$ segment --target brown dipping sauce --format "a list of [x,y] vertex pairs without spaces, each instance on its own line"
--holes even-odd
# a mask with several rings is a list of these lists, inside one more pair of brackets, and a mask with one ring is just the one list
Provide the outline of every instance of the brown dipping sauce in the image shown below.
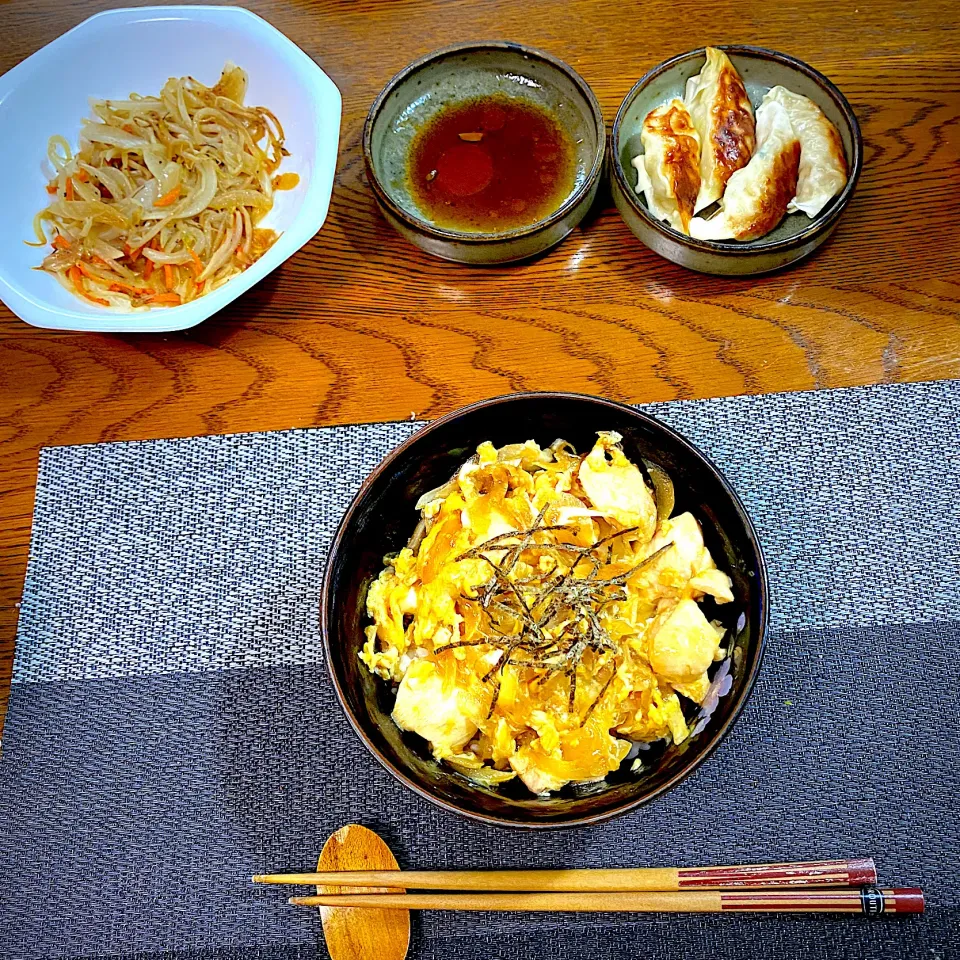
[[413,139],[408,162],[408,185],[412,198],[427,217],[441,227],[470,231],[502,231],[530,225],[553,212],[572,191],[576,175],[575,148],[567,133],[548,111],[526,100],[494,95],[461,102],[442,109]]

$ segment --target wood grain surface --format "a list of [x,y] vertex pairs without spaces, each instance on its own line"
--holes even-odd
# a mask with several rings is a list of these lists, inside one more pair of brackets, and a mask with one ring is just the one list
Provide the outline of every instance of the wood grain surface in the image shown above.
[[[410,911],[403,909],[360,910],[334,906],[320,908],[321,920],[326,944],[331,960],[360,960],[375,957],[379,960],[404,960],[408,952],[411,929]],[[389,847],[378,834],[359,824],[350,824],[341,828],[328,838],[318,859],[317,870],[323,872],[336,872],[362,870],[398,870],[398,863]],[[321,895],[357,892],[338,885],[317,885],[316,892]],[[395,889],[374,886],[358,888],[365,895],[380,893],[396,893]],[[295,888],[290,893],[299,893]]]
[[[35,331],[0,306],[0,491],[0,691],[7,691],[26,557],[40,446],[283,428],[440,414],[471,400],[521,389],[573,389],[635,402],[960,377],[960,76],[955,65],[960,33],[952,3],[929,0],[809,0],[805,4],[680,0],[628,5],[610,0],[432,0],[363,0],[336,2],[259,0],[248,5],[298,42],[338,84],[345,101],[338,172],[328,222],[308,246],[228,309],[191,331],[177,334],[112,336]],[[642,74],[664,58],[706,43],[745,42],[776,48],[805,60],[831,77],[851,101],[866,136],[865,166],[857,193],[833,237],[808,261],[767,278],[726,280],[695,275],[660,259],[631,236],[604,191],[585,223],[553,251],[523,265],[492,269],[468,268],[436,261],[400,240],[379,215],[365,180],[359,142],[365,112],[384,82],[415,57],[452,41],[507,38],[541,47],[571,63],[594,88],[610,124],[623,97]],[[85,0],[0,0],[5,25],[0,68],[3,72],[88,16],[112,4]]]

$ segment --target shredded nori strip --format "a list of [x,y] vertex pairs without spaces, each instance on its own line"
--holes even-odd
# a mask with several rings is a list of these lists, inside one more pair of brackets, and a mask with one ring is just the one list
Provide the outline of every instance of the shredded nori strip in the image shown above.
[[[544,681],[562,672],[569,678],[569,711],[574,712],[580,663],[589,649],[598,657],[597,671],[608,665],[611,673],[581,720],[585,723],[611,685],[620,664],[619,647],[608,634],[597,616],[606,604],[627,600],[626,582],[674,544],[667,543],[632,568],[614,577],[599,578],[600,569],[611,562],[614,541],[636,531],[637,527],[625,528],[586,546],[543,540],[540,535],[560,532],[575,533],[569,524],[544,525],[547,504],[527,530],[501,534],[462,553],[457,559],[479,558],[491,567],[491,578],[478,588],[475,596],[463,595],[463,599],[478,603],[488,622],[482,638],[448,644],[437,652],[468,646],[490,646],[502,652],[481,681],[495,684],[488,717],[492,715],[499,696],[504,669],[509,665],[543,671]],[[552,561],[552,568],[542,574],[515,578],[510,577],[523,555],[533,552]],[[576,571],[587,561],[591,564],[586,573]],[[559,628],[555,638],[546,634]],[[511,621],[512,631],[502,618]]]

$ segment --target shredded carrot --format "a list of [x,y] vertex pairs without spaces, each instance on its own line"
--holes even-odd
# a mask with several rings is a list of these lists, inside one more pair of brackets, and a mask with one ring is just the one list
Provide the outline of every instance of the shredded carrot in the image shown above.
[[164,280],[167,287],[170,288],[174,286],[174,279],[173,268],[171,264],[167,263],[163,265]]
[[72,179],[68,177],[66,180],[65,196],[66,200],[71,201],[74,199],[74,189]]
[[131,261],[135,262],[141,254],[142,246],[135,249],[130,248],[129,244],[124,244],[124,253]]
[[89,301],[105,306],[110,306],[109,301],[93,295],[86,291],[83,285],[82,280],[81,268],[83,264],[72,266],[67,273],[78,294]]
[[173,293],[158,293],[147,297],[148,302],[155,303],[179,305],[182,303],[179,294]]
[[179,184],[154,202],[154,207],[164,207],[173,204],[178,198],[180,194],[180,187]]
[[87,172],[81,169],[76,175],[76,179],[80,182],[87,182],[89,178]]
[[57,187],[56,183],[47,183],[46,190],[49,194],[53,195],[57,193]]
[[148,258],[145,258],[144,277],[145,280],[149,280],[154,270],[155,266],[154,261]]
[[127,292],[133,294],[148,295],[152,293],[151,289],[144,287],[140,287],[121,281],[113,281],[109,288],[111,291],[122,292]]
[[125,131],[134,135],[137,135],[138,131],[132,124],[128,123],[128,124],[123,125],[122,129]]
[[52,246],[56,249],[66,249],[71,246],[70,242],[60,234],[57,235],[52,242]]
[[189,251],[189,252],[193,262],[195,278],[200,276],[204,269],[204,265],[192,248]]
[[79,261],[76,266],[83,275],[96,280],[102,279],[93,271],[89,267],[84,261]]

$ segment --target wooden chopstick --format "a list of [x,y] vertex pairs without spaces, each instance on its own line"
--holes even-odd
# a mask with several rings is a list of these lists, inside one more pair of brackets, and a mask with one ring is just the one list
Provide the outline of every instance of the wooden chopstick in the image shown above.
[[673,868],[539,870],[444,871],[355,871],[258,875],[251,878],[254,882],[272,884],[304,884],[347,887],[382,887],[404,889],[503,891],[579,891],[583,892],[713,890],[752,888],[867,886],[877,884],[877,873],[873,859],[861,859],[711,867]]
[[869,887],[860,890],[845,889],[757,890],[727,891],[710,890],[645,892],[491,894],[487,893],[461,894],[443,892],[438,894],[349,894],[296,897],[289,900],[292,905],[302,906],[395,908],[400,909],[473,911],[667,912],[721,913],[725,912],[890,914],[923,912],[924,902],[922,891],[917,888],[880,889]]

